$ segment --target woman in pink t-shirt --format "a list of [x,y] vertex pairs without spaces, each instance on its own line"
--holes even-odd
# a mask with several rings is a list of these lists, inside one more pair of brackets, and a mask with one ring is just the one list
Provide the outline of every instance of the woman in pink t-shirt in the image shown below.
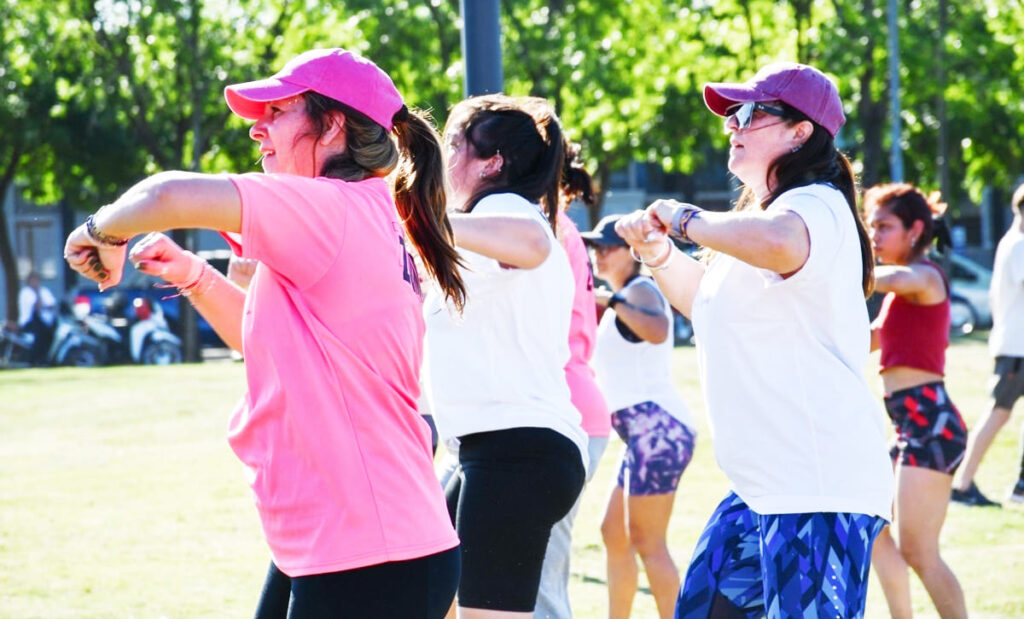
[[[429,430],[416,408],[424,329],[416,269],[404,247],[406,233],[444,295],[459,309],[466,298],[445,207],[442,156],[438,135],[427,118],[407,107],[388,76],[374,64],[342,49],[306,51],[269,79],[229,86],[224,94],[233,113],[255,121],[249,135],[259,143],[264,174],[212,175],[176,172],[158,174],[139,183],[71,233],[64,250],[70,266],[106,289],[120,282],[128,239],[143,233],[174,228],[206,228],[222,231],[238,256],[258,261],[247,293],[162,235],[151,234],[133,248],[130,259],[141,272],[160,276],[185,295],[231,347],[245,353],[248,390],[229,423],[229,442],[246,469],[273,559],[256,617],[442,617],[452,602],[460,571],[458,542],[432,469]],[[394,171],[394,186],[384,179]]]

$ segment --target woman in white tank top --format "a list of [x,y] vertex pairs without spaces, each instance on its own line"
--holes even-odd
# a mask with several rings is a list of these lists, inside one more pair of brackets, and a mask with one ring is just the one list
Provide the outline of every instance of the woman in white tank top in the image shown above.
[[593,367],[612,414],[612,425],[625,444],[616,486],[612,490],[601,530],[607,550],[609,618],[628,618],[637,587],[636,555],[642,560],[661,618],[671,617],[681,580],[666,545],[666,533],[678,482],[693,453],[695,434],[688,408],[673,386],[671,376],[672,337],[670,306],[653,281],[639,274],[639,264],[633,260],[624,240],[613,229],[618,216],[605,217],[592,232],[581,235],[594,252],[595,274],[612,288],[596,291],[597,302],[607,308],[598,327]]

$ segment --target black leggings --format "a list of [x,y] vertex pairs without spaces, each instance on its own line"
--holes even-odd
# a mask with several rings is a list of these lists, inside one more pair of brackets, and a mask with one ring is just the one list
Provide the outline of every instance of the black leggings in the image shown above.
[[255,615],[255,619],[442,619],[451,606],[459,579],[460,553],[458,547],[440,553],[406,561],[396,561],[338,572],[290,578],[271,563]]
[[551,528],[568,513],[583,488],[585,473],[580,450],[572,441],[555,431],[542,428],[516,428],[461,437],[459,451],[460,468],[446,487],[449,508],[461,540],[463,568],[458,591],[459,607],[521,612],[534,611],[543,562]]

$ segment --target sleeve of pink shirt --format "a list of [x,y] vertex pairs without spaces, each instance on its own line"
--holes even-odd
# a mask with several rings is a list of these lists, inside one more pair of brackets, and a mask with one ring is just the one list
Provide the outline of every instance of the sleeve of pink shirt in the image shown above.
[[569,338],[570,358],[565,369],[573,404],[583,416],[581,426],[589,436],[607,436],[611,428],[608,408],[589,363],[592,357],[596,343],[597,314],[592,271],[588,253],[576,226],[564,212],[560,212],[558,218],[559,236],[568,256],[575,283],[575,288]]
[[343,190],[346,184],[334,181],[282,174],[251,173],[229,176],[239,191],[242,207],[242,243],[236,238],[225,237],[241,257],[257,259],[301,289],[312,285],[323,276],[339,254],[345,235],[347,212]]
[[573,309],[570,332],[570,346],[573,360],[588,363],[592,357],[596,340],[597,315],[592,271],[587,250],[575,224],[564,212],[560,212],[558,217],[559,235],[567,253],[572,270],[576,288],[574,296]]

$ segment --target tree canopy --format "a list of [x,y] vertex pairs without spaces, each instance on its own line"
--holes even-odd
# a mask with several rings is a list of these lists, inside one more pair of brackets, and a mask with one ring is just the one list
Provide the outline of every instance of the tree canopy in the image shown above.
[[[340,0],[330,3],[273,0],[0,0],[0,96],[4,138],[0,143],[0,192],[15,184],[24,195],[42,203],[63,200],[76,209],[93,210],[142,176],[165,169],[254,171],[257,157],[241,120],[230,116],[222,98],[223,85],[268,76],[294,54],[313,47],[340,46],[359,51],[388,71],[410,104],[432,110],[440,126],[462,92],[463,64],[458,0]],[[554,102],[571,137],[581,142],[591,171],[606,186],[610,172],[637,160],[673,172],[692,173],[722,159],[727,144],[720,121],[705,110],[700,89],[706,81],[746,80],[762,63],[794,59],[817,66],[836,78],[849,116],[838,143],[852,156],[865,186],[889,179],[887,4],[881,0],[688,0],[502,0],[501,11],[506,92],[544,96]],[[978,199],[984,186],[1010,187],[1024,170],[1024,9],[1020,0],[928,0],[899,3],[903,138],[907,180],[929,189],[943,187],[952,206]],[[0,251],[11,300],[16,283],[7,222],[0,220],[4,251]]]

